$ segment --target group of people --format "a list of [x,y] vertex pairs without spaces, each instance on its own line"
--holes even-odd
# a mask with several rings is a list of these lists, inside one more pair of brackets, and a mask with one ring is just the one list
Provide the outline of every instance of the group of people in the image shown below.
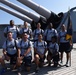
[[[22,28],[18,28],[18,27],[14,25],[14,21],[12,20],[10,20],[10,25],[5,28],[4,31],[4,35],[6,38],[6,40],[3,45],[3,55],[0,59],[0,62],[2,66],[2,70],[5,70],[6,68],[5,61],[3,60],[5,60],[9,61],[10,59],[10,63],[12,67],[10,68],[15,69],[16,67],[18,71],[18,75],[20,74],[21,68],[22,63],[24,63],[25,67],[27,71],[30,71],[32,61],[35,63],[36,67],[36,73],[39,69],[39,68],[43,66],[44,64],[44,60],[47,59],[48,65],[49,66],[51,66],[52,63],[54,67],[56,67],[60,64],[62,65],[63,63],[63,52],[67,53],[66,54],[66,59],[67,57],[66,64],[67,68],[69,66],[69,62],[71,49],[70,50],[71,44],[72,46],[71,40],[66,40],[66,36],[67,32],[66,28],[64,24],[61,27],[61,29],[58,33],[57,30],[53,28],[53,24],[51,23],[49,23],[47,28],[45,30],[41,29],[41,25],[39,22],[37,25],[37,30],[36,28],[33,32],[32,29],[28,27],[28,23],[26,22],[24,22],[24,27]],[[34,59],[32,60],[32,56],[34,56]],[[31,52],[33,51],[34,53]],[[32,38],[32,42],[31,40]],[[60,63],[59,62],[60,60]]]

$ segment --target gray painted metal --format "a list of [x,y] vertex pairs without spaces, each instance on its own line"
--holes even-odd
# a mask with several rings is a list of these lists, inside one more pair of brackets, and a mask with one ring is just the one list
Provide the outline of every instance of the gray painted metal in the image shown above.
[[67,19],[68,15],[68,13],[64,13],[63,19],[62,20],[60,24],[57,29],[59,31],[61,27],[62,23],[63,25]]
[[38,22],[40,18],[40,16],[38,15],[36,15],[32,13],[27,10],[26,10],[23,8],[7,0],[0,0],[0,2],[10,7],[23,14],[29,17],[35,21],[36,22]]
[[26,21],[31,24],[32,23],[32,19],[29,18],[16,12],[11,10],[12,9],[9,9],[0,5],[0,9],[4,11],[17,17],[20,19],[23,19],[21,20]]
[[0,24],[0,47],[1,49],[4,42],[6,39],[4,36],[4,32],[3,34],[4,29],[6,26],[4,24],[4,26]]
[[18,1],[32,9],[43,16],[47,18],[45,19],[48,19],[50,17],[51,13],[49,10],[40,5],[39,5],[31,0],[16,0]]

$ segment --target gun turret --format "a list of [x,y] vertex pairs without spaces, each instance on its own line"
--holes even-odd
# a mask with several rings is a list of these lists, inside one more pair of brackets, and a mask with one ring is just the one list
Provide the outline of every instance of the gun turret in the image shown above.
[[41,16],[36,15],[32,13],[27,10],[26,10],[23,8],[7,0],[0,0],[0,2],[10,7],[23,14],[34,20],[36,22],[38,22],[40,17]]
[[24,21],[27,21],[30,25],[31,23],[32,30],[33,30],[37,27],[35,25],[37,24],[31,19],[26,16],[20,14],[16,12],[11,10],[11,9],[6,8],[0,5],[0,9],[16,17]]
[[47,23],[48,23],[52,22],[54,26],[54,28],[57,28],[59,25],[63,17],[63,13],[62,12],[57,15],[51,11],[50,11],[42,6],[40,5],[39,5],[31,0],[16,0],[18,1],[32,9],[41,15],[45,17],[46,17],[47,21]]
[[[0,2],[10,7],[23,14],[31,18],[32,20],[33,18],[33,24],[30,26],[32,26],[32,30],[35,30],[33,29],[37,27],[35,26],[39,21],[41,24],[43,29],[47,28],[46,27],[46,18],[43,17],[39,15],[36,15],[32,13],[27,10],[26,10],[23,8],[7,0],[0,0]],[[26,19],[26,21],[27,21],[27,20]]]

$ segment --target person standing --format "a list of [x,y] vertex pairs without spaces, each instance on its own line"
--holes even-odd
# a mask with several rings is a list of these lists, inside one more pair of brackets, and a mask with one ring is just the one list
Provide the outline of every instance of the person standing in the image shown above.
[[15,25],[13,20],[10,20],[10,25],[5,28],[4,31],[4,35],[7,39],[7,34],[10,30],[11,31],[14,39],[17,39],[19,36],[19,28],[16,26]]
[[28,35],[28,39],[31,40],[32,36],[32,30],[28,27],[28,23],[26,22],[24,22],[24,26],[20,31],[21,38],[23,33],[27,33]]
[[52,40],[50,39],[54,36],[55,36],[59,37],[58,36],[57,30],[53,28],[53,24],[51,23],[49,23],[48,28],[45,30],[44,35],[44,39],[47,43],[48,46],[49,44]]
[[44,35],[44,31],[45,30],[41,29],[41,24],[39,23],[37,23],[37,29],[34,30],[33,34],[33,38],[34,42],[38,40],[38,35],[40,34]]
[[66,67],[69,67],[70,54],[71,50],[70,48],[71,44],[70,44],[69,40],[66,40],[66,36],[67,32],[65,25],[63,24],[61,27],[61,31],[59,33],[59,45],[60,43],[59,47],[59,51],[61,54],[61,59],[60,64],[63,65],[63,54],[65,51],[66,55],[66,65],[65,63]]

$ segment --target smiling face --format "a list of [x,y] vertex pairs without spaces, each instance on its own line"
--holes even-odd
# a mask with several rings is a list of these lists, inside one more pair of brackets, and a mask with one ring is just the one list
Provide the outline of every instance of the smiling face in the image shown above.
[[64,24],[61,26],[61,30],[64,31],[66,30],[66,28]]
[[12,32],[8,32],[7,37],[10,41],[12,38]]
[[23,33],[23,39],[25,42],[28,38],[28,37],[27,33]]
[[38,37],[39,40],[42,40],[43,37],[42,34],[39,34]]
[[41,28],[41,24],[39,22],[37,25],[38,30],[39,29]]
[[49,29],[52,29],[53,28],[53,24],[51,23],[48,25]]

